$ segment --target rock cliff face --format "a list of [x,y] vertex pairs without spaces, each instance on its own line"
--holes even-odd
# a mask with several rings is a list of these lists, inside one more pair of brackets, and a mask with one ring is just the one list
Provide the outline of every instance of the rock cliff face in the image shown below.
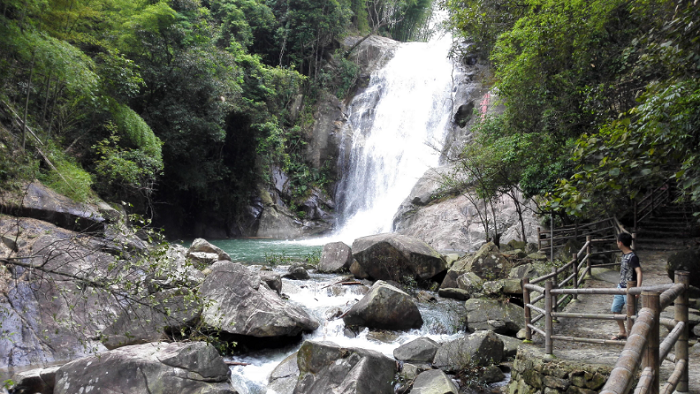
[[[247,210],[249,214],[246,223],[241,224],[231,233],[238,235],[272,238],[297,238],[325,233],[333,229],[335,203],[332,197],[320,190],[313,190],[308,199],[297,209],[304,212],[302,220],[284,201],[291,195],[289,178],[281,169],[277,168],[273,170],[273,188],[261,188],[259,196],[254,196]],[[328,167],[336,180],[342,177],[342,169],[337,167],[339,155],[351,150],[341,148],[341,143],[350,139],[343,139],[343,134],[352,132],[346,125],[347,117],[345,104],[332,94],[324,93],[320,98],[314,114],[314,125],[306,137],[311,141],[304,149],[305,160],[317,169]],[[398,43],[392,39],[376,36],[371,36],[356,47],[350,57],[360,66],[360,75],[353,89],[355,93],[365,88],[371,73],[381,67],[392,58]],[[362,37],[347,37],[343,43],[347,50],[359,41]]]
[[[463,181],[451,166],[445,166],[428,171],[417,183],[410,194],[403,202],[394,218],[394,231],[400,234],[412,236],[423,240],[439,251],[472,251],[478,249],[487,239],[476,207],[462,194],[454,195],[455,191],[443,187],[445,177],[454,177],[459,181]],[[503,198],[496,201],[497,222],[501,236],[500,243],[506,243],[514,239],[521,240],[521,228],[513,200]],[[530,243],[536,241],[538,221],[531,209],[526,209],[523,218],[525,225],[525,236]]]

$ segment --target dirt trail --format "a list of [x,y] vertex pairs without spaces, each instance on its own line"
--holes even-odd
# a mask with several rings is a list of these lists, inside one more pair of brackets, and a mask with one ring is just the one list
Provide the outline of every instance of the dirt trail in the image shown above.
[[[562,358],[588,362],[614,365],[625,343],[621,342],[621,346],[586,344],[577,342],[561,341],[554,341],[554,355]],[[561,335],[601,339],[609,339],[618,332],[617,323],[613,321],[603,320],[561,318],[559,322],[554,325],[555,333]],[[666,258],[673,252],[653,251],[638,251],[643,271],[643,285],[651,285],[672,283],[665,271]],[[578,300],[572,302],[565,308],[565,312],[580,313],[594,313],[609,314],[612,296],[608,295],[579,295]],[[610,270],[595,270],[593,279],[587,280],[585,286],[593,288],[615,287],[619,276],[619,272]],[[700,355],[691,355],[689,362],[689,393],[700,394]],[[672,371],[674,365],[666,360],[662,365],[661,381],[663,385]],[[538,335],[534,338],[536,343],[543,343],[543,339]],[[673,305],[667,309],[671,315],[666,317],[673,317]],[[663,328],[661,334],[663,340],[668,331]]]

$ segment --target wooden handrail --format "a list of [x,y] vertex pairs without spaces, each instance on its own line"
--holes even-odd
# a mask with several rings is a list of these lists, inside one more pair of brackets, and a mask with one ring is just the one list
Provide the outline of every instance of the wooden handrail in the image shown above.
[[[670,394],[675,390],[687,393],[688,375],[688,293],[689,273],[677,271],[674,279],[676,284],[661,285],[642,287],[630,287],[634,284],[629,281],[627,289],[609,288],[564,289],[555,287],[551,279],[547,281],[544,288],[530,284],[528,279],[523,279],[523,295],[525,300],[526,330],[526,339],[530,340],[533,332],[541,334],[545,337],[545,354],[553,355],[553,340],[560,340],[589,343],[624,345],[622,353],[601,393],[606,394],[626,394],[641,363],[643,371],[635,393],[659,394],[659,368],[662,361],[667,358],[676,364],[675,370],[664,387],[663,394]],[[629,297],[642,293],[643,307],[632,324],[634,308],[628,308],[626,315],[612,314],[589,314],[557,312],[554,305],[562,303],[566,298],[556,299],[557,295],[594,294],[626,294],[630,305],[634,304]],[[553,318],[571,318],[617,320],[627,320],[629,336],[627,341],[613,341],[600,339],[553,335]],[[672,302],[676,305],[674,319],[660,318],[660,311]],[[530,291],[543,291],[542,296],[537,298],[545,300],[544,310],[534,305],[536,301],[530,302]],[[659,328],[661,324],[674,327],[662,343],[659,339]],[[535,321],[545,318],[544,330],[535,326]],[[530,318],[530,309],[540,313],[535,320]],[[675,344],[675,357],[668,356]]]

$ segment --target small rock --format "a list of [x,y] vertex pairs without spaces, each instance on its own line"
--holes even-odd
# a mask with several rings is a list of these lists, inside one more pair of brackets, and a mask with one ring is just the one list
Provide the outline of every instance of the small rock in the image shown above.
[[456,288],[442,288],[438,290],[438,294],[442,297],[449,298],[466,301],[472,296],[468,291]]
[[458,394],[458,389],[449,377],[442,371],[438,369],[433,369],[420,373],[415,380],[410,394]]
[[310,278],[310,276],[305,268],[301,266],[296,266],[296,265],[290,267],[288,273],[284,275],[284,278],[296,280],[306,280]]
[[484,282],[482,286],[483,292],[485,295],[495,297],[493,296],[497,296],[501,294],[503,290],[503,282],[499,280],[495,281],[492,281]]
[[393,351],[394,358],[400,361],[411,362],[425,362],[427,363],[432,362],[440,346],[438,343],[431,339],[426,337],[421,337],[400,346]]
[[482,374],[481,378],[487,383],[493,383],[502,381],[505,379],[505,375],[498,366],[493,365],[485,368]]

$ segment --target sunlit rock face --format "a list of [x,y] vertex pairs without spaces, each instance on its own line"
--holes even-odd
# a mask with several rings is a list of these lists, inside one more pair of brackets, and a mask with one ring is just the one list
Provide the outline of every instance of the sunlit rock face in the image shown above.
[[302,332],[315,330],[319,325],[317,321],[308,315],[302,308],[284,301],[275,290],[271,289],[259,276],[242,264],[225,261],[220,261],[213,265],[209,274],[200,289],[200,295],[204,301],[204,309],[202,313],[202,318],[205,325],[228,333],[259,338],[269,338],[300,335]]

